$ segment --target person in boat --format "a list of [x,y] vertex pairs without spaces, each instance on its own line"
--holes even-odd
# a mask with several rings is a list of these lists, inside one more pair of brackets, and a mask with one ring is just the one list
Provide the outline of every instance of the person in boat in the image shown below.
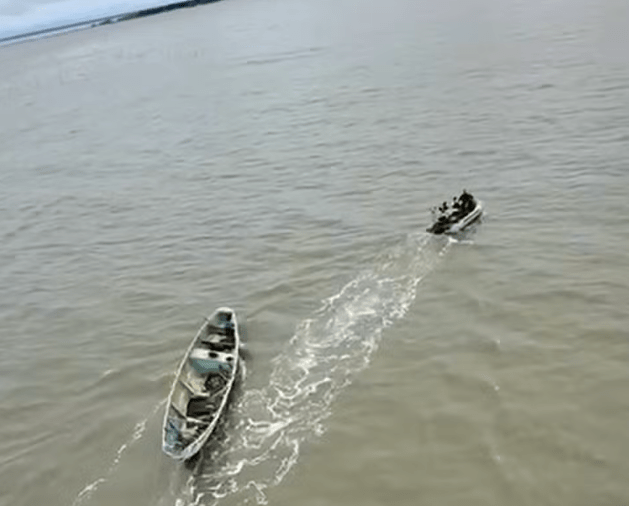
[[459,200],[461,201],[462,206],[462,210],[466,213],[470,212],[474,209],[475,203],[474,199],[471,194],[470,194],[464,189],[462,194],[461,195]]
[[455,201],[456,202],[452,205],[454,210],[451,216],[452,221],[455,222],[460,219],[465,215],[464,205],[460,199]]

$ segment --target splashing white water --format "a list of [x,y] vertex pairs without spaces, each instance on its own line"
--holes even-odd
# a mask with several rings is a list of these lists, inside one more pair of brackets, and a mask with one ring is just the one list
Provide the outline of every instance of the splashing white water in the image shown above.
[[373,265],[342,288],[339,293],[323,301],[322,307],[310,318],[300,324],[285,350],[274,359],[269,385],[263,389],[248,391],[234,408],[237,425],[229,429],[222,444],[200,460],[176,506],[214,505],[228,498],[230,503],[267,503],[265,489],[281,482],[297,460],[302,442],[321,435],[325,429],[323,422],[330,414],[333,400],[361,369],[366,367],[381,338],[384,329],[405,315],[416,295],[417,285],[453,243],[424,234],[409,235],[402,243],[387,250]]

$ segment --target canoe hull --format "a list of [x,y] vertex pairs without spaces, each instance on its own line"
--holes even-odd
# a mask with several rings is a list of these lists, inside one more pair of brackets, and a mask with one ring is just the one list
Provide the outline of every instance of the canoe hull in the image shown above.
[[223,413],[234,384],[239,364],[240,337],[235,313],[229,308],[223,307],[218,309],[208,317],[197,333],[185,354],[175,376],[169,395],[165,412],[162,433],[162,450],[173,459],[183,461],[195,456],[211,436]]

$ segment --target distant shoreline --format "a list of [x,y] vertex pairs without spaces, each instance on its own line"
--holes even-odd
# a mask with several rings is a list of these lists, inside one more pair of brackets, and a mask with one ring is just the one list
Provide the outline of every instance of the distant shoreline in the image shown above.
[[84,21],[43,29],[2,38],[0,38],[0,46],[44,37],[57,35],[78,30],[91,28],[154,15],[183,8],[193,7],[205,4],[214,3],[220,0],[184,0],[164,5],[110,16]]

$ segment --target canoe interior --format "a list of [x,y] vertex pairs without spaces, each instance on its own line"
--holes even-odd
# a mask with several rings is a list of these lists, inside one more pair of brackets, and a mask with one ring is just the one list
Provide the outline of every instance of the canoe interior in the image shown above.
[[188,458],[198,451],[212,431],[222,412],[233,383],[237,366],[239,339],[235,314],[230,310],[222,309],[216,311],[199,330],[182,363],[172,388],[164,420],[163,437],[163,451],[175,458]]

